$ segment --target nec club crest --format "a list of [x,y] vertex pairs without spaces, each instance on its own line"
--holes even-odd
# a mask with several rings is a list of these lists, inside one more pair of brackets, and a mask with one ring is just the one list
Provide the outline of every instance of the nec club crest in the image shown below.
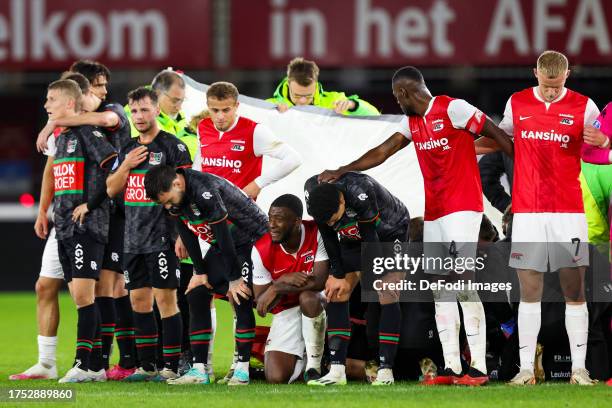
[[149,164],[152,165],[160,165],[162,160],[163,154],[162,152],[150,152],[149,159]]
[[69,140],[67,144],[67,153],[72,153],[76,151],[77,144],[77,140]]
[[201,214],[198,208],[195,204],[191,204],[191,209],[193,213],[196,217],[199,217]]

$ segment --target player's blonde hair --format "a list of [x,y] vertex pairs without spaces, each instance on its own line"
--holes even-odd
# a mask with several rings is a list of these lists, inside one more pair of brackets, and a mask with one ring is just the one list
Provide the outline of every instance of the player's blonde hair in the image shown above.
[[555,78],[566,73],[568,69],[569,65],[567,57],[563,54],[559,52],[551,50],[547,50],[542,53],[538,58],[537,63],[537,71],[549,78]]
[[195,131],[197,131],[199,122],[204,119],[208,118],[210,115],[209,110],[205,109],[200,112],[199,113],[192,116],[190,121],[189,124],[189,128]]
[[75,81],[71,79],[61,79],[51,83],[48,87],[48,90],[59,90],[63,94],[69,98],[74,100],[75,107],[74,108],[76,112],[80,112],[81,108],[82,98],[82,92],[79,84]]

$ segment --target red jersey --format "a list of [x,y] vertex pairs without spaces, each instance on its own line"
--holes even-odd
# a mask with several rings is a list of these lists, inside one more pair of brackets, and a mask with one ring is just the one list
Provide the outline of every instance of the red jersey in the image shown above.
[[451,98],[447,96],[437,96],[432,99],[424,117],[413,115],[402,121],[401,133],[414,142],[416,153],[424,180],[425,198],[425,209],[424,220],[430,221],[458,211],[483,212],[482,189],[475,151],[474,136],[479,134],[484,125],[487,116],[464,100]]
[[257,123],[244,117],[238,117],[236,124],[225,132],[218,131],[210,118],[203,119],[198,125],[198,132],[200,147],[199,153],[201,157],[201,171],[211,173],[226,179],[242,189],[256,178],[261,175],[263,157],[255,155],[254,146],[254,133]]
[[[253,284],[258,285],[266,285],[286,274],[296,272],[312,273],[315,262],[327,260],[327,254],[315,222],[311,220],[302,221],[302,234],[300,247],[296,253],[292,254],[286,252],[281,244],[272,242],[271,236],[268,232],[256,242],[252,250],[253,268]],[[285,310],[299,305],[299,294],[289,294],[284,296],[271,312],[275,314]]]
[[514,213],[584,213],[584,208],[579,177],[581,170],[581,151],[583,140],[583,132],[587,107],[594,106],[589,98],[571,90],[565,90],[559,99],[552,103],[546,103],[537,96],[537,88],[529,88],[512,95],[505,113],[504,121],[511,121],[514,138],[515,154],[514,176],[512,196],[512,209]]

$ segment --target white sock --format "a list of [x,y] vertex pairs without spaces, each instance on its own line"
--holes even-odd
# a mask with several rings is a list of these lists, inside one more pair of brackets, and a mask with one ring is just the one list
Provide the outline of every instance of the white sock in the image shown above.
[[193,367],[202,373],[205,373],[207,369],[205,364],[203,363],[195,363],[194,362]]
[[345,376],[345,365],[339,364],[331,364],[329,374],[330,374],[336,377],[341,377]]
[[574,305],[566,304],[565,317],[565,324],[570,346],[572,365],[572,371],[581,368],[585,368],[585,363],[587,351],[588,329],[588,309],[586,303],[583,303],[579,305]]
[[54,367],[56,364],[56,358],[57,336],[53,336],[51,337],[38,335],[37,340],[38,344],[39,362],[42,365],[47,368]]
[[302,335],[304,339],[306,354],[306,371],[312,368],[316,369],[319,372],[321,372],[321,361],[323,353],[325,341],[326,317],[325,310],[318,316],[312,319],[302,314]]
[[435,302],[435,316],[436,324],[440,340],[442,346],[445,363],[445,368],[451,369],[458,375],[462,370],[460,358],[459,343],[459,333],[460,319],[458,306],[456,301],[445,300]]
[[207,361],[207,369],[210,375],[213,371],[213,349],[215,336],[217,325],[217,321],[216,308],[211,308],[211,336],[208,350]]
[[235,369],[237,371],[245,371],[248,375],[249,371],[249,363],[248,361],[246,362],[236,362]]
[[541,325],[541,302],[536,302],[530,303],[521,301],[519,305],[518,316],[519,348],[520,362],[521,370],[534,371],[534,366],[535,352],[537,344],[537,340]]
[[460,303],[462,308],[464,320],[464,325],[471,356],[471,366],[483,373],[487,374],[486,359],[486,319],[483,306],[476,291],[472,291],[468,295],[468,301]]

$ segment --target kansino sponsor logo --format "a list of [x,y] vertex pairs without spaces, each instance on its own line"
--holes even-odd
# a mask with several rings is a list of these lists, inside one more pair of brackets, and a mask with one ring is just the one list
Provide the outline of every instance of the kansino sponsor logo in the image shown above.
[[234,160],[228,159],[224,156],[220,158],[210,158],[206,157],[203,161],[203,166],[231,168],[235,170],[233,171],[239,173],[242,166],[242,160]]
[[429,141],[423,142],[416,142],[416,145],[419,150],[430,150],[438,148],[445,148],[448,144],[448,139],[446,138],[442,138],[437,140],[431,139]]
[[526,139],[532,139],[539,140],[556,142],[566,144],[570,142],[571,138],[569,135],[556,133],[552,128],[550,131],[543,131],[521,130],[521,138]]

